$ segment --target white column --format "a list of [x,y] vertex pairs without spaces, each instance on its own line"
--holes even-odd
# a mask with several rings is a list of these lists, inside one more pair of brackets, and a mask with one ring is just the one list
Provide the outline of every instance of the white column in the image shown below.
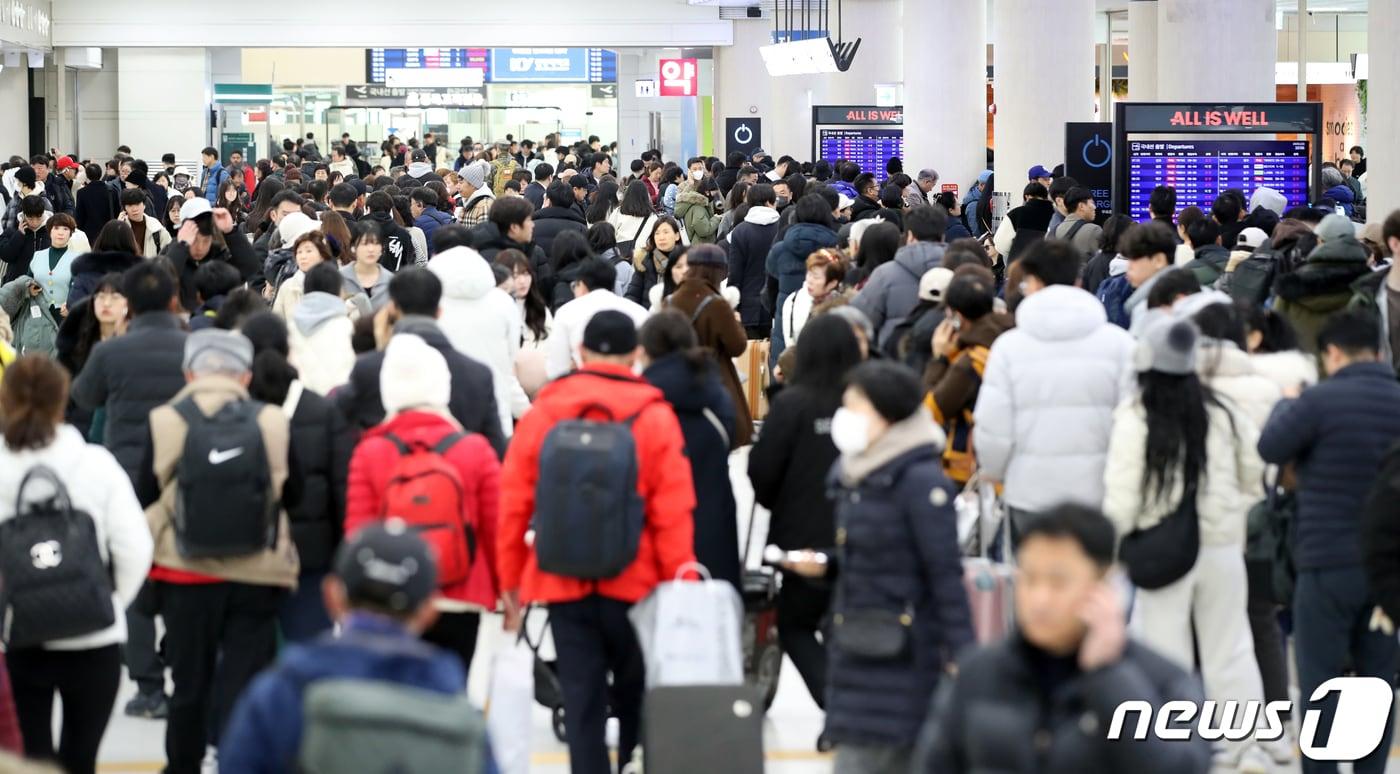
[[995,0],[994,97],[995,103],[996,191],[1017,203],[1027,180],[1027,170],[1038,163],[1050,168],[1064,160],[1066,122],[1094,121],[1094,0]]
[[[902,19],[905,147],[904,171],[914,177],[921,168],[930,167],[938,171],[943,182],[965,186],[986,168],[986,0],[905,0]],[[944,30],[936,47],[936,66],[930,59],[929,31]],[[930,75],[930,66],[938,75]]]
[[1129,73],[1128,98],[1136,102],[1158,100],[1158,0],[1131,0],[1128,6],[1129,21],[1128,25],[1129,35],[1128,55],[1129,59]]
[[1296,44],[1298,52],[1297,56],[1298,66],[1296,101],[1307,102],[1307,64],[1309,59],[1308,52],[1308,0],[1297,0],[1297,17],[1298,23]]
[[1158,98],[1162,101],[1245,101],[1272,102],[1276,99],[1275,76],[1277,41],[1275,26],[1275,0],[1160,0],[1158,20]]
[[1391,40],[1400,22],[1400,0],[1371,0],[1368,13],[1368,50],[1370,54],[1365,146],[1368,150],[1367,192],[1368,198],[1367,217],[1370,222],[1382,221],[1392,212],[1400,208],[1400,159],[1392,150],[1400,147],[1400,49]]
[[7,149],[9,154],[17,154],[27,157],[30,153],[28,88],[29,68],[23,65],[0,69],[0,115],[6,116],[5,120],[0,120],[0,147]]
[[73,153],[77,133],[71,131],[69,124],[74,111],[69,97],[66,48],[60,47],[53,51],[55,69],[54,112],[56,119],[55,135],[51,144],[62,154]]
[[122,48],[118,50],[119,64],[117,79],[119,112],[118,132],[119,142],[130,146],[135,157],[158,160],[164,152],[172,152],[182,159],[198,158],[198,153],[210,143],[209,111],[211,104],[211,68],[208,50],[204,48]]

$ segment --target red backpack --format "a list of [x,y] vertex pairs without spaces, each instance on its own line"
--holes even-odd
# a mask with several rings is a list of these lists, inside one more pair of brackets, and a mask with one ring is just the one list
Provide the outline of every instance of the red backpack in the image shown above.
[[398,448],[399,456],[393,466],[385,489],[381,514],[383,518],[399,518],[420,535],[434,553],[437,563],[437,583],[440,588],[467,581],[476,553],[476,526],[473,514],[466,513],[464,486],[457,469],[444,458],[447,452],[466,435],[452,432],[432,447],[422,443],[409,444],[391,433],[383,436]]

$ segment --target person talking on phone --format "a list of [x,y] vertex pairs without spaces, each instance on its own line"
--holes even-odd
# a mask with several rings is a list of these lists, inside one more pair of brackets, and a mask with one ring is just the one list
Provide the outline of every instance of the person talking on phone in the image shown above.
[[[911,772],[922,774],[980,771],[1034,771],[1056,774],[1095,771],[1132,771],[1141,774],[1207,772],[1211,762],[1211,743],[1194,733],[1189,741],[1166,741],[1151,733],[1139,740],[1128,733],[1110,742],[1102,722],[1125,699],[1146,701],[1154,712],[1171,700],[1202,701],[1198,680],[1172,662],[1127,635],[1123,602],[1110,577],[1116,537],[1111,523],[1094,508],[1065,504],[1049,511],[1026,531],[1016,556],[1015,633],[1004,640],[962,657],[956,676],[944,679],[918,743]],[[1084,719],[1102,718],[1090,733]]]

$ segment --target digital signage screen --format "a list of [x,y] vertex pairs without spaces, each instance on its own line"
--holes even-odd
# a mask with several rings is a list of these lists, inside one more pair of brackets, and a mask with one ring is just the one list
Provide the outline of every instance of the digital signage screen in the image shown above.
[[820,128],[818,132],[819,158],[830,160],[845,159],[858,163],[863,171],[873,171],[882,182],[886,177],[886,164],[891,157],[903,157],[903,129],[833,128]]
[[1307,205],[1309,198],[1309,173],[1310,153],[1308,141],[1234,140],[1210,141],[1178,140],[1130,140],[1127,144],[1127,178],[1129,214],[1136,222],[1150,219],[1149,202],[1152,190],[1161,184],[1176,189],[1178,212],[1188,206],[1196,206],[1208,212],[1217,196],[1227,189],[1240,189],[1248,200],[1259,187],[1267,187],[1282,193],[1287,199],[1289,207]]

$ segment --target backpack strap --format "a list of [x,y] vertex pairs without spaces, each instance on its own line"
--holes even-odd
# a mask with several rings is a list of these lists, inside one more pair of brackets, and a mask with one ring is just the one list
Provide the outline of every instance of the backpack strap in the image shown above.
[[445,456],[449,450],[459,442],[466,438],[468,434],[461,432],[452,432],[439,441],[433,448],[433,452],[441,456]]
[[692,313],[690,320],[692,326],[695,324],[702,313],[717,297],[716,295],[712,294],[704,298]]
[[382,437],[394,445],[401,457],[412,453],[412,449],[408,443],[392,433],[385,433]]
[[1072,242],[1076,235],[1089,221],[1080,220],[1073,225],[1064,240]]
[[171,406],[186,423],[187,426],[193,423],[207,419],[207,417],[198,406],[191,395],[187,397]]

